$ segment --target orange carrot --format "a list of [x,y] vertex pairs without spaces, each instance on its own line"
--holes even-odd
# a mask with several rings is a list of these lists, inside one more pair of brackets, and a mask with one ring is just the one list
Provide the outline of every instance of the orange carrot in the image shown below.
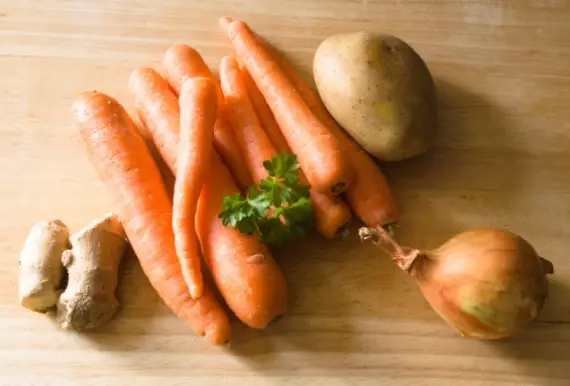
[[202,248],[204,258],[221,293],[228,305],[241,321],[253,328],[264,328],[273,320],[285,313],[287,308],[287,285],[282,273],[267,247],[261,243],[257,237],[244,234],[234,228],[224,226],[218,216],[222,208],[223,196],[236,194],[238,190],[227,169],[218,158],[214,155],[211,172],[200,196],[196,220],[196,228]]
[[[184,44],[174,44],[168,48],[164,55],[162,64],[165,77],[176,92],[179,94],[185,79],[198,76],[213,78],[213,75],[200,54],[193,48]],[[218,89],[219,105],[223,104],[223,97]]]
[[172,225],[172,206],[158,168],[146,144],[122,105],[113,98],[99,92],[87,92],[77,97],[74,101],[72,111],[74,123],[80,134],[91,162],[108,191],[113,197],[117,211],[124,227],[128,238],[146,276],[159,295],[172,311],[188,324],[200,335],[205,336],[211,343],[220,344],[230,340],[230,326],[229,319],[211,291],[205,286],[203,296],[198,300],[193,300],[184,281],[176,255]]
[[[291,82],[303,100],[315,115],[339,141],[343,151],[347,156],[348,160],[353,166],[354,178],[346,190],[345,195],[349,205],[355,214],[368,226],[375,226],[391,224],[397,222],[400,215],[392,192],[385,175],[373,159],[343,130],[329,113],[315,89],[299,73],[293,64],[282,55],[272,46],[256,35],[259,43],[263,45]],[[232,20],[224,17],[220,22],[223,28],[227,29]]]
[[298,158],[299,162],[307,177],[313,189],[322,192],[340,193],[345,190],[350,180],[352,168],[343,155],[338,141],[314,115],[276,63],[271,57],[246,24],[240,21],[233,21],[223,17],[220,23],[227,33],[240,61],[251,75],[272,111],[289,145]]
[[249,98],[260,121],[264,129],[271,141],[279,152],[292,152],[276,121],[274,116],[261,93],[255,84],[248,71],[242,67],[241,70],[243,80],[246,86]]
[[328,112],[317,92],[300,74],[291,62],[278,53],[276,49],[264,41],[263,43],[267,49],[315,115],[339,141],[345,154],[354,167],[354,178],[344,194],[349,205],[355,214],[369,227],[386,225],[397,222],[399,214],[391,189],[385,176],[378,165],[373,160],[336,122]]
[[173,168],[176,162],[177,149],[178,143],[179,120],[180,118],[178,100],[177,96],[173,93],[165,79],[160,76],[155,70],[147,67],[138,67],[130,74],[129,81],[129,91],[134,100],[134,106],[139,117],[148,130],[151,136],[154,138],[153,132],[163,132],[169,134],[160,137],[154,142],[160,154],[168,166]]
[[[368,226],[384,225],[396,222],[399,217],[399,212],[387,180],[380,168],[372,159],[336,122],[328,112],[315,89],[301,76],[294,66],[273,47],[255,34],[259,43],[265,47],[273,59],[291,82],[304,101],[315,115],[339,141],[349,161],[353,166],[354,179],[348,187],[345,196],[352,210]],[[228,18],[222,18],[220,22],[223,28],[227,30],[232,20]]]
[[211,157],[213,132],[217,111],[217,87],[208,78],[196,77],[185,81],[180,91],[179,101],[180,111],[180,139],[178,147],[177,167],[173,198],[173,226],[176,250],[184,278],[189,288],[193,298],[198,298],[202,295],[203,289],[198,242],[195,234],[194,223],[197,203],[203,183],[209,170]]
[[[237,187],[225,165],[220,160],[215,150],[212,154],[212,165],[199,199],[196,220],[196,231],[201,244],[204,258],[208,265],[219,290],[230,308],[243,323],[255,328],[262,328],[277,316],[285,313],[287,305],[287,292],[285,279],[267,247],[263,245],[257,237],[249,236],[233,228],[224,226],[218,216],[222,204],[222,197],[226,194],[233,194],[237,192]],[[167,138],[178,144],[179,132],[169,132],[168,126],[161,126],[158,130],[150,132],[155,143],[164,143]],[[176,159],[178,149],[174,146],[167,149],[172,152],[166,159]],[[176,162],[172,162],[169,165],[176,174]],[[262,265],[258,260],[258,256],[264,261]],[[217,210],[212,209],[214,204],[218,205]],[[211,197],[219,197],[216,201]]]
[[231,171],[238,184],[242,189],[252,184],[252,181],[245,165],[243,157],[236,145],[234,136],[228,123],[225,112],[224,100],[217,81],[199,53],[190,46],[182,44],[174,44],[166,52],[163,59],[163,66],[166,77],[172,88],[179,92],[183,81],[187,78],[199,76],[208,77],[215,81],[218,86],[218,115],[215,127],[214,136],[214,143],[216,148]]
[[[309,191],[312,202],[315,218],[315,223],[317,231],[326,238],[332,239],[344,230],[350,221],[352,216],[350,210],[340,197],[327,193],[321,193],[312,189]],[[270,140],[279,152],[291,152],[291,150],[282,134],[278,125],[272,113],[251,77],[245,68],[241,68],[242,77],[246,85],[249,97],[260,120],[261,124]],[[299,180],[304,184],[308,184],[308,180],[302,170],[298,170]]]
[[254,182],[258,183],[269,175],[263,165],[263,161],[271,160],[275,155],[277,151],[265,133],[250,102],[247,89],[243,80],[241,74],[237,61],[232,56],[227,56],[222,58],[219,71],[221,84],[229,120],[239,147],[244,157],[246,165]]
[[[171,169],[175,166],[177,151],[180,113],[177,95],[170,87],[167,81],[156,71],[147,67],[141,67],[134,70],[129,77],[129,89],[135,103],[135,107],[139,116],[148,129],[150,133],[155,139],[155,143],[162,157]],[[241,188],[252,184],[243,162],[242,157],[235,145],[235,140],[224,118],[219,115],[215,125],[213,142],[216,149],[221,153],[224,160],[230,168]],[[152,134],[157,132],[163,133],[159,137]]]

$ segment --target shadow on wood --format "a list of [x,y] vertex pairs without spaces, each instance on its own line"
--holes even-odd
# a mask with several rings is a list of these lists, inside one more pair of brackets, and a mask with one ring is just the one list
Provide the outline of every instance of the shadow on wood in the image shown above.
[[[496,218],[501,214],[515,213],[522,209],[518,204],[519,193],[524,185],[525,170],[517,164],[516,153],[526,149],[517,149],[510,137],[512,130],[509,121],[500,107],[478,95],[463,89],[446,80],[436,78],[440,123],[437,144],[432,150],[421,156],[401,162],[382,165],[400,198],[403,215],[400,234],[401,241],[422,248],[433,248],[460,231],[479,226],[509,227],[508,223],[490,223],[488,218]],[[494,146],[486,146],[485,138],[493,138]]]
[[505,340],[485,343],[494,351],[498,353],[507,362],[513,363],[519,372],[527,377],[532,377],[536,383],[532,384],[543,386],[555,386],[564,384],[564,380],[570,378],[570,368],[567,354],[570,343],[570,334],[565,323],[538,322],[520,334]]
[[553,275],[549,276],[549,296],[542,311],[538,317],[539,322],[552,323],[565,323],[570,324],[570,302],[567,300],[570,299],[570,283],[563,281],[565,277],[557,275],[556,266],[554,266],[555,271]]

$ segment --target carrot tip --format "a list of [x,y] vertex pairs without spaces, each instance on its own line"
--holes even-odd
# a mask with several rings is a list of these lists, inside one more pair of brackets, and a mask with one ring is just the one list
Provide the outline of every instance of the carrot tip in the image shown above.
[[231,341],[230,331],[228,331],[223,328],[224,326],[220,329],[220,325],[209,325],[203,333],[202,336],[206,338],[206,340],[213,344],[218,345],[228,345]]
[[340,182],[332,186],[331,191],[332,194],[339,194],[343,192],[347,189],[348,186],[349,185],[344,182]]
[[229,17],[225,16],[219,19],[219,26],[226,32],[228,32],[230,26],[233,21],[233,19]]
[[196,300],[202,297],[203,293],[202,289],[195,285],[191,285],[190,287],[189,285],[189,290],[191,297],[195,300]]
[[170,45],[166,51],[167,53],[172,52],[183,50],[193,51],[197,51],[194,48],[186,44],[182,43],[172,43],[174,44]]
[[230,55],[225,55],[227,56],[222,57],[220,61],[220,68],[229,68],[233,69],[239,66],[235,57]]

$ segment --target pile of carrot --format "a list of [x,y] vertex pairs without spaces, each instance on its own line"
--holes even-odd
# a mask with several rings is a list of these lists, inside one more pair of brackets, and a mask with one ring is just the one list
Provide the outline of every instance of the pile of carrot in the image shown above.
[[328,239],[333,239],[344,231],[354,214],[369,226],[385,225],[397,221],[398,213],[386,179],[377,165],[337,124],[328,113],[315,90],[299,74],[296,69],[244,23],[224,17],[219,24],[233,46],[235,54],[221,59],[218,81],[197,51],[187,45],[175,44],[164,55],[161,73],[149,67],[139,67],[130,74],[128,85],[138,117],[145,126],[160,155],[175,175],[174,194],[169,197],[156,162],[136,125],[123,106],[110,96],[97,92],[86,92],[77,97],[73,105],[73,118],[85,145],[89,158],[111,195],[130,242],[149,281],[166,304],[198,334],[214,344],[227,343],[231,338],[230,319],[223,305],[215,295],[214,289],[202,277],[207,267],[217,289],[230,310],[244,323],[253,328],[263,328],[286,312],[288,302],[286,281],[270,250],[256,237],[223,225],[219,217],[224,197],[235,194],[267,177],[263,162],[284,151],[296,153],[300,166],[299,179],[310,186],[310,194],[318,232]]

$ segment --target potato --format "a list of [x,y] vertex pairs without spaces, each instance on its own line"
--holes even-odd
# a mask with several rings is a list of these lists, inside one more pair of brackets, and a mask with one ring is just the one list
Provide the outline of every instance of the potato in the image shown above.
[[421,57],[407,44],[395,36],[360,32],[334,35],[324,40],[319,46],[314,56],[313,69],[315,81],[320,95],[326,107],[335,119],[363,148],[380,160],[395,161],[410,158],[427,151],[434,141],[437,129],[437,117],[435,87],[430,72]]

